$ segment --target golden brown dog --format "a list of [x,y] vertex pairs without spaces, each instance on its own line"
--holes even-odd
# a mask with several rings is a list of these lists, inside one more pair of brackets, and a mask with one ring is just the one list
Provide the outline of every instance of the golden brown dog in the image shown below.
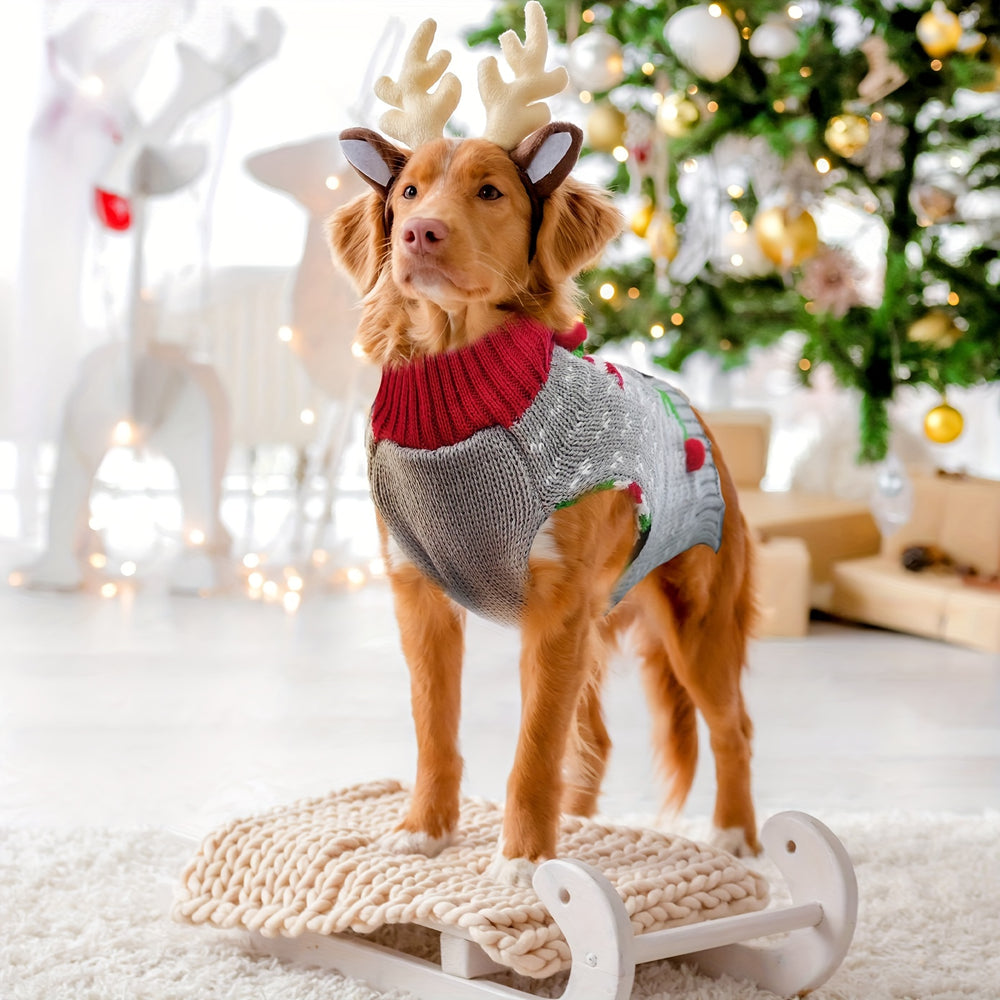
[[[520,668],[522,713],[515,759],[508,783],[502,839],[493,875],[523,885],[536,863],[555,854],[559,813],[593,814],[611,747],[599,704],[608,654],[620,634],[632,630],[640,653],[660,763],[672,779],[669,801],[679,808],[693,782],[698,746],[696,711],[707,723],[716,764],[717,792],[714,820],[721,844],[740,854],[759,850],[750,785],[751,725],[741,692],[741,675],[754,614],[750,541],[731,479],[716,449],[713,454],[725,508],[718,551],[699,543],[651,570],[609,612],[616,583],[634,557],[639,534],[635,498],[627,489],[599,489],[550,514],[531,546],[517,617],[522,637]],[[579,129],[558,123],[537,131],[510,153],[484,139],[428,141],[407,152],[373,132],[355,128],[342,134],[345,151],[375,190],[338,210],[329,223],[334,255],[364,293],[358,340],[368,358],[383,368],[383,379],[431,359],[469,348],[515,317],[527,317],[556,332],[574,329],[580,316],[574,279],[622,229],[622,219],[605,194],[568,176],[580,146]],[[411,804],[391,844],[399,851],[436,852],[456,833],[463,763],[458,749],[464,610],[389,531],[380,517],[380,530],[405,657],[409,667],[418,750],[417,774]]]

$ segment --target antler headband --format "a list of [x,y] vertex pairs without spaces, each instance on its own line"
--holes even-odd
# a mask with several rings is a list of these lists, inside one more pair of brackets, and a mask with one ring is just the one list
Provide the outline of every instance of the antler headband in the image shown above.
[[[479,92],[487,113],[487,122],[483,137],[510,151],[529,135],[549,122],[551,114],[544,100],[561,92],[568,83],[568,72],[562,67],[545,71],[548,44],[547,23],[543,7],[535,0],[529,0],[525,8],[525,40],[523,45],[514,30],[506,31],[499,40],[503,56],[515,75],[509,83],[502,78],[496,58],[491,55],[480,62],[478,74]],[[427,19],[418,28],[406,52],[398,82],[386,76],[378,78],[374,87],[376,95],[393,108],[381,117],[380,126],[386,134],[412,148],[443,136],[445,125],[457,107],[461,96],[461,83],[453,73],[445,73],[452,55],[444,49],[429,55],[436,28],[435,20]]]

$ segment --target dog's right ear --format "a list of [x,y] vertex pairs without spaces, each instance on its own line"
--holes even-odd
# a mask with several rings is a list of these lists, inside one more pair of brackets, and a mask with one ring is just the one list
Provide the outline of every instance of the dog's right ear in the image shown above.
[[352,127],[340,133],[340,144],[346,158],[359,175],[373,188],[374,192],[359,197],[335,211],[328,222],[328,234],[335,259],[352,278],[362,294],[367,294],[374,286],[383,267],[388,261],[388,231],[391,224],[388,206],[388,197],[396,178],[406,164],[409,154],[372,130]]
[[351,128],[341,132],[339,136],[341,147],[347,160],[363,179],[386,200],[393,183],[406,164],[409,154],[384,138],[379,133],[363,128]]

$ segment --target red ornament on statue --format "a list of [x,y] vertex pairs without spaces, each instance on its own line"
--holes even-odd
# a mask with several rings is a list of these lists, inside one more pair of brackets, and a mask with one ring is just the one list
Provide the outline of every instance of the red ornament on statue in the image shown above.
[[132,219],[128,199],[100,189],[95,189],[95,206],[97,215],[102,224],[113,231],[121,232],[125,231],[130,227]]

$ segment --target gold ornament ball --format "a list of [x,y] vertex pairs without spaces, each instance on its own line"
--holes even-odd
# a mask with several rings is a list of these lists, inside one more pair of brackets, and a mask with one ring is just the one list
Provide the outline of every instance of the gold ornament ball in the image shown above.
[[827,145],[833,152],[842,157],[847,158],[855,155],[867,146],[870,136],[870,127],[867,119],[856,114],[846,113],[831,118],[827,125],[824,136]]
[[646,231],[645,236],[652,260],[662,260],[671,261],[676,257],[678,249],[678,239],[675,227],[668,213],[658,209],[652,213]]
[[655,209],[654,202],[647,197],[631,217],[630,224],[631,231],[641,238],[646,236],[650,222],[653,216]]
[[611,153],[616,147],[623,145],[626,128],[626,119],[624,114],[610,103],[604,103],[595,108],[588,118],[586,123],[587,141],[591,148],[598,151]]
[[963,30],[958,16],[946,8],[943,2],[935,2],[931,10],[925,13],[919,20],[916,27],[917,38],[929,56],[933,58],[941,58],[953,52],[958,48]]
[[814,219],[807,210],[782,206],[775,206],[756,213],[753,224],[753,232],[762,251],[773,263],[783,268],[796,266],[816,252],[819,244],[817,228]]
[[907,332],[907,337],[911,342],[929,345],[942,350],[949,348],[961,337],[962,331],[955,323],[953,317],[948,313],[942,310],[932,310],[912,323]]
[[657,110],[656,123],[661,132],[671,138],[676,138],[686,135],[699,120],[700,114],[696,105],[682,94],[676,93],[665,94]]
[[924,430],[927,437],[933,442],[944,444],[952,442],[960,436],[963,430],[964,421],[960,412],[948,404],[943,402],[927,412],[924,421]]

